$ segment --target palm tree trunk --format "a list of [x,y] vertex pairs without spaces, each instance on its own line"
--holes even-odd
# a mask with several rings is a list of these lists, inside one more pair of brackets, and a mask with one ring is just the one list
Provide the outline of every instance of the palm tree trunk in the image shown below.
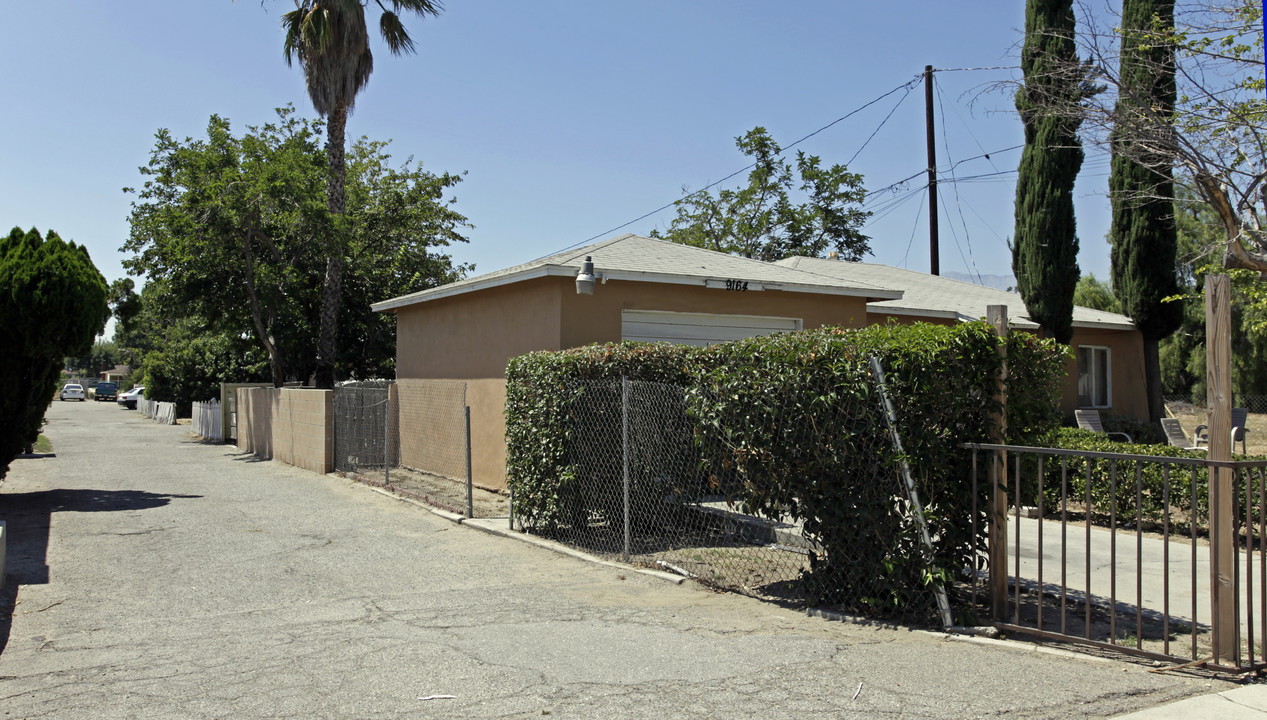
[[341,295],[345,258],[345,225],[344,221],[345,199],[345,130],[348,106],[340,102],[328,116],[327,133],[328,179],[328,207],[333,216],[332,233],[322,293],[315,379],[316,388],[331,389],[334,384],[334,365],[337,352],[338,322],[341,306]]

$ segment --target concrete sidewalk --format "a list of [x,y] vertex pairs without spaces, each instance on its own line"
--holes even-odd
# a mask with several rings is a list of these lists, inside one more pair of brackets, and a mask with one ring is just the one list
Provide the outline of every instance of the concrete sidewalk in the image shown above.
[[1254,684],[1214,694],[1201,695],[1158,707],[1117,716],[1117,720],[1203,720],[1208,718],[1212,720],[1262,720],[1267,718],[1267,685]]
[[825,621],[797,610],[643,574],[619,565],[591,563],[469,528],[333,475],[317,475],[192,440],[184,427],[162,426],[106,405],[55,403],[47,418],[57,457],[17,461],[0,490],[0,519],[8,521],[8,576],[0,597],[0,708],[11,718],[441,718],[676,718],[687,717],[836,718],[1109,717],[1234,688],[1216,677],[1151,672],[1141,664],[1093,659],[1025,644],[953,641],[939,634]]

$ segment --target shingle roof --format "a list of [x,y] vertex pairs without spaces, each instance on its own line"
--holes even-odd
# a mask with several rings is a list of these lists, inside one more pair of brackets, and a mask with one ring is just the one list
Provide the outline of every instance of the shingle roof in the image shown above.
[[372,310],[384,311],[423,302],[545,276],[575,276],[587,256],[592,257],[596,272],[604,276],[605,280],[697,285],[733,279],[759,284],[768,290],[865,297],[869,300],[901,298],[901,289],[881,287],[862,279],[845,281],[832,276],[807,272],[791,267],[738,257],[709,250],[631,234],[626,234],[608,240],[442,286],[374,303]]
[[[970,320],[985,317],[987,305],[1007,305],[1010,326],[1023,329],[1036,329],[1039,325],[1031,319],[1020,294],[919,272],[884,265],[805,257],[792,257],[775,264],[832,277],[847,283],[863,278],[868,282],[882,287],[903,289],[904,293],[901,299],[870,302],[867,309],[872,312],[915,316]],[[1074,306],[1073,325],[1077,327],[1123,329],[1135,327],[1128,317],[1119,314]]]

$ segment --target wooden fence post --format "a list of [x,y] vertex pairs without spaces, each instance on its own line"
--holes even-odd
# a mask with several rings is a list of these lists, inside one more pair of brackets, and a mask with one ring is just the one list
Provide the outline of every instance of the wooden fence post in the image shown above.
[[[989,507],[988,544],[989,560],[989,588],[992,618],[996,620],[1004,620],[1008,607],[1008,588],[1007,561],[1008,555],[1006,526],[1008,502],[1005,452],[998,451],[991,454],[989,477],[991,492]],[[987,319],[1000,341],[998,345],[1002,369],[996,399],[1000,408],[992,423],[990,442],[1001,445],[1006,442],[1007,415],[1006,411],[1007,395],[1006,386],[1008,377],[1006,340],[1009,334],[1007,305],[988,305],[987,310]]]
[[[1209,484],[1212,653],[1217,664],[1233,664],[1239,655],[1239,624],[1237,620],[1236,591],[1234,583],[1236,550],[1233,505],[1234,492],[1232,469],[1225,467],[1211,467]],[[1231,461],[1230,281],[1227,275],[1209,275],[1206,280],[1207,399],[1209,444],[1208,459],[1212,461]]]

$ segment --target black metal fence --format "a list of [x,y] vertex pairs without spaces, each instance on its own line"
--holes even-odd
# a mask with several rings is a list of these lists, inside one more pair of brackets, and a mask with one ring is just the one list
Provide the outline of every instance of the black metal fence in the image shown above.
[[[1000,457],[1010,514],[1005,523],[1006,564],[992,570],[1005,580],[1006,598],[990,598],[988,563],[983,561],[973,595],[984,613],[993,610],[998,628],[1061,641],[1070,641],[1154,659],[1237,671],[1267,668],[1263,650],[1267,643],[1267,565],[1263,545],[1267,519],[1267,462],[1216,462],[1197,457],[1178,458],[1027,447],[972,445],[980,486],[991,487],[987,468]],[[1219,467],[1231,477],[1220,491],[1211,492],[1211,470]],[[1225,515],[1210,512],[1222,502]]]

